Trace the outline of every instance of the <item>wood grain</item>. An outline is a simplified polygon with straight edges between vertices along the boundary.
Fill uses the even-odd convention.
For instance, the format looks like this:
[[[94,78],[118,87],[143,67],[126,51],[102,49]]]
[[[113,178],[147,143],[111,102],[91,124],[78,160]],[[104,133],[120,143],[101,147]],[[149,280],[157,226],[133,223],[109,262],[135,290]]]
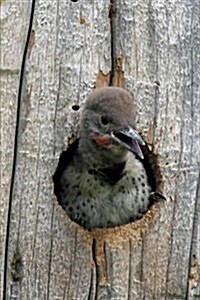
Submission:
[[[17,3],[13,1],[0,1],[0,43],[1,47],[0,74],[0,126],[1,130],[0,143],[0,168],[1,172],[0,179],[1,186],[0,209],[0,298],[3,299],[3,285],[5,277],[6,244],[7,244],[9,220],[8,221],[10,201],[10,195],[12,188],[11,184],[14,168],[15,137],[17,124],[18,98],[18,94],[20,82],[20,76],[24,50],[26,41],[30,14],[31,1],[25,3],[21,2]]]
[[[197,49],[200,41],[199,6],[197,2],[189,1],[182,3],[171,1],[167,4],[162,1],[135,1],[133,6],[130,1],[116,1],[113,9],[117,16],[114,20],[115,64],[121,59],[121,71],[123,75],[126,88],[135,93],[136,101],[138,108],[138,126],[153,152],[158,155],[159,165],[163,175],[164,185],[163,193],[167,198],[165,209],[160,211],[160,220],[158,225],[155,221],[154,226],[143,239],[143,280],[147,299],[154,297],[158,299],[169,297],[178,297],[189,298],[193,292],[189,287],[191,254],[199,252],[199,226],[200,222],[199,215],[199,170],[200,120],[199,115],[200,107],[199,92],[200,62]],[[196,242],[191,244],[194,237]],[[114,77],[114,82],[118,81]]]
[[[73,1],[49,1],[39,0],[35,2],[31,30],[28,37],[29,44],[26,50],[27,33],[31,14],[31,1],[27,2],[20,1],[18,6],[13,2],[1,1],[0,4],[11,17],[3,19],[3,63],[1,67],[2,95],[1,109],[2,139],[1,161],[2,169],[2,193],[0,213],[1,238],[0,249],[0,295],[6,299],[122,299],[164,299],[193,299],[200,297],[200,203],[199,186],[200,138],[200,98],[199,94],[200,68],[199,46],[200,42],[200,8],[198,0],[176,1],[134,1],[129,0]],[[87,232],[71,221],[59,205],[54,194],[52,177],[57,167],[60,155],[67,147],[70,138],[77,134],[78,123],[82,106],[88,93],[94,88],[111,84],[124,87],[134,94],[137,107],[137,126],[142,135],[156,158],[154,162],[162,174],[163,193],[168,200],[164,203],[155,204],[142,220],[114,229],[95,230]],[[26,51],[24,70],[20,69],[24,48]],[[19,122],[15,144],[16,118],[17,110],[19,115]],[[3,276],[6,272],[6,290],[3,296]],[[21,84],[21,95],[18,90],[21,72],[23,70]],[[17,154],[13,173],[13,153]],[[72,105],[80,106],[79,110],[73,110]],[[9,224],[9,239],[7,239],[7,224]],[[8,240],[7,257],[4,248]],[[9,200],[11,210],[8,220]],[[5,257],[7,261],[7,269],[5,269]]]

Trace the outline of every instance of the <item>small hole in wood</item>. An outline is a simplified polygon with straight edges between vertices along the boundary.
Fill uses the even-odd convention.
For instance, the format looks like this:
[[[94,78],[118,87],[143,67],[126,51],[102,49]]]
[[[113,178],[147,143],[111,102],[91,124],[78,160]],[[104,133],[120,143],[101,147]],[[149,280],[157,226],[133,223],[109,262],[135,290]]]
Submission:
[[[70,0],[73,2],[78,2],[78,0]]]
[[[78,111],[80,107],[80,106],[76,104],[72,106],[72,108],[74,111]]]

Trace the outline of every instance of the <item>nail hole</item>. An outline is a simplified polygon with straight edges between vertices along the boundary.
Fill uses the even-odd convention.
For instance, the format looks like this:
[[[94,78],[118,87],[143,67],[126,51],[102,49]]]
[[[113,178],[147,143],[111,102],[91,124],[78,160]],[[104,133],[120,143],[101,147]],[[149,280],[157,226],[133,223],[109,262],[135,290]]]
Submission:
[[[79,105],[73,105],[72,108],[74,111],[78,111],[80,107]]]

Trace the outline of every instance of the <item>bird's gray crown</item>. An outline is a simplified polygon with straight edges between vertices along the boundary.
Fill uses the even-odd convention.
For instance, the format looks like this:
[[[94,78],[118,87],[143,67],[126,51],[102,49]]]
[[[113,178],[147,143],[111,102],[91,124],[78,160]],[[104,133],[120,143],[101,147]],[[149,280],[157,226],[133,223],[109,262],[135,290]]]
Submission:
[[[90,115],[91,117],[97,114],[103,117],[118,130],[130,127],[135,128],[135,117],[134,100],[132,95],[127,91],[121,88],[117,87],[104,87],[94,90],[89,96],[85,104],[83,112],[83,118]]]

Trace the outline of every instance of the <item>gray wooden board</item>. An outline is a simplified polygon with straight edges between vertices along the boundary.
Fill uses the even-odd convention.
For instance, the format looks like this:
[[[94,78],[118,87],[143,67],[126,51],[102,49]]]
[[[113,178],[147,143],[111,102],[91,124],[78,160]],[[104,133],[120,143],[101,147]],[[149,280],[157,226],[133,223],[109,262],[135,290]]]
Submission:
[[[200,71],[199,47],[200,41],[200,7],[198,1],[186,1],[182,2],[174,1],[135,1],[119,0],[114,2],[114,11],[116,11],[116,18],[114,18],[115,60],[120,62],[125,84],[124,85],[129,91],[134,91],[138,109],[138,127],[142,132],[147,142],[153,144],[155,153],[158,154],[160,168],[164,177],[164,192],[168,201],[163,212],[161,211],[159,226],[155,225],[144,238],[143,270],[145,287],[145,292],[151,291],[149,297],[156,297],[160,299],[166,295],[177,297],[189,297],[193,292],[189,289],[190,257],[192,251],[199,252],[200,245],[197,237],[194,245],[196,249],[191,250],[194,220],[196,224],[196,236],[198,233],[199,215],[195,209],[200,200],[196,194],[199,183],[200,123],[199,113],[200,109],[199,83]],[[199,286],[199,281],[195,283]]]
[[[15,291],[15,298],[20,299],[84,299],[88,297],[92,271],[91,256],[91,247],[86,247],[87,243],[82,242],[82,238],[76,234],[77,228],[76,224],[69,230],[69,219],[65,216],[61,217],[62,213],[53,194],[53,186],[52,177],[57,167],[59,156],[67,143],[71,134],[76,132],[79,113],[72,111],[71,106],[76,103],[81,104],[90,90],[95,86],[99,72],[108,75],[111,67],[110,50],[110,40],[109,1],[95,2],[91,1],[74,3],[70,1],[41,1],[36,1],[29,51],[26,58],[26,64],[24,76],[23,93],[21,101],[20,121],[18,139],[18,148],[10,225],[9,253],[9,264],[7,286],[7,293],[10,298],[15,284],[20,288]],[[14,282],[12,269],[16,255],[20,264],[17,280]],[[56,274],[57,267],[62,270]]]
[[[16,168],[11,211],[7,278],[7,294],[18,299],[188,299],[200,296],[199,271],[200,259],[199,216],[199,187],[200,109],[199,92],[200,62],[198,49],[200,41],[200,9],[198,1],[148,1],[115,0],[111,6],[109,1],[50,1],[36,0],[32,30],[26,60],[21,101]],[[70,136],[76,134],[80,111],[73,111],[72,104],[82,105],[88,92],[96,86],[108,85],[111,74],[113,84],[123,86],[135,94],[137,109],[137,127],[150,147],[158,157],[159,165],[163,176],[164,186],[163,192],[168,201],[161,205],[156,205],[141,221],[113,230],[96,230],[90,233],[71,222],[57,202],[53,192],[52,176],[56,169],[61,152],[66,149]],[[11,137],[9,152],[13,152],[17,101],[14,108],[6,107],[5,111],[7,120],[12,119],[12,125],[5,123],[4,137],[8,131]],[[17,98],[17,79],[18,81],[20,64],[14,67],[7,64],[6,69],[16,69],[15,77],[3,77],[7,90],[14,89],[12,95]],[[4,233],[2,239],[4,248],[9,189],[5,191],[1,209]],[[20,16],[21,27],[27,30],[31,2],[22,8],[29,13],[13,16],[15,23]],[[8,184],[12,171],[12,158],[6,162],[5,148],[3,148],[3,162],[6,166]],[[195,260],[189,259],[193,253]],[[3,268],[4,253],[1,266]]]
[[[0,1],[0,58],[0,126],[1,130],[0,143],[0,168],[1,172],[0,179],[1,186],[0,209],[0,298],[3,299],[4,266],[5,260],[5,247],[6,243],[9,202],[13,164],[16,123],[19,84],[22,60],[26,40],[30,14],[31,1],[25,3],[21,1],[17,3],[13,1]]]

